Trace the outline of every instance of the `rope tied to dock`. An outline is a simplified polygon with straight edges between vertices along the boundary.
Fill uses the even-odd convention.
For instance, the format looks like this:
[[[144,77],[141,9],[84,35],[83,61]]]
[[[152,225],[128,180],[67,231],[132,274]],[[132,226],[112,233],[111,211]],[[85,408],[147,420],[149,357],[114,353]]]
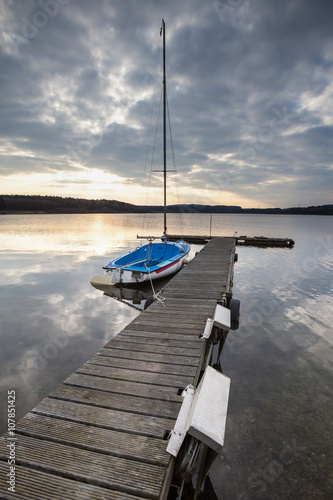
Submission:
[[[152,280],[150,271],[148,266],[146,264],[145,266],[147,270],[150,281],[151,286],[154,300],[156,300],[165,308],[166,308],[165,301],[165,297],[162,296],[160,291],[156,293],[156,292],[153,285],[153,281]]]

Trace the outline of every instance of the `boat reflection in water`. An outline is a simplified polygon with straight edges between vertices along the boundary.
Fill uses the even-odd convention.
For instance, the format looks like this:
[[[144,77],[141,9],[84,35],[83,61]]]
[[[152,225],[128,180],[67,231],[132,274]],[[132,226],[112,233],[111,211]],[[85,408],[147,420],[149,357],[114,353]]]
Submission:
[[[154,281],[153,289],[150,282],[145,282],[131,286],[128,285],[124,286],[120,284],[112,284],[107,275],[95,275],[90,281],[91,285],[95,288],[103,291],[105,295],[134,308],[139,311],[143,311],[154,299],[154,295],[160,296],[164,286],[167,284],[174,275]]]

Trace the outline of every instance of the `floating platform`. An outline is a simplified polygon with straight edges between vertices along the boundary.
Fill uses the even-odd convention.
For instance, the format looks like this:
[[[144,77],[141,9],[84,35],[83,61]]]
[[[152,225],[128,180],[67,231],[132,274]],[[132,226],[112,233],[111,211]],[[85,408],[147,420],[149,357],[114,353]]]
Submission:
[[[240,236],[235,238],[237,245],[258,246],[265,247],[287,247],[292,248],[296,242],[290,238],[273,238],[261,236],[247,237],[249,236]],[[176,241],[182,239],[191,244],[205,244],[215,237],[209,236],[183,235],[168,235],[168,238],[172,241]]]
[[[268,247],[285,247],[292,248],[296,242],[290,238],[272,238],[261,236],[247,237],[249,236],[240,236],[236,238],[237,245],[253,246]]]
[[[213,317],[216,304],[231,296],[235,247],[235,238],[214,238],[163,289],[164,304],[156,300],[98,352],[17,423],[14,437],[6,434],[0,438],[0,498],[27,500],[93,499],[118,500],[155,499],[164,500],[168,494],[176,459],[166,451],[169,433],[174,427],[182,402],[181,392],[190,384],[196,386],[207,361],[206,340],[198,337],[204,332],[207,318]],[[15,443],[15,493],[8,490],[9,464],[10,443]]]

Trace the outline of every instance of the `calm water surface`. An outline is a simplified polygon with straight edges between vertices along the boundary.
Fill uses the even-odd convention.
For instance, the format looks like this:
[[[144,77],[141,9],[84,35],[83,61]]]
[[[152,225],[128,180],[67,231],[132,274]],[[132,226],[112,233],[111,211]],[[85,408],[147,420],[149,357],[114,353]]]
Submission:
[[[258,235],[293,238],[296,243],[294,249],[238,247],[239,261],[235,266],[234,297],[241,299],[241,324],[239,330],[230,332],[222,353],[223,372],[231,378],[231,390],[224,450],[211,469],[210,478],[213,490],[205,490],[204,497],[224,500],[265,499],[333,499],[332,476],[332,421],[333,217],[309,216],[213,215],[212,235]],[[17,390],[17,411],[19,419],[115,335],[139,313],[135,308],[105,295],[91,286],[89,281],[92,276],[101,273],[101,266],[113,258],[138,246],[137,233],[161,234],[162,216],[156,213],[143,219],[136,215],[89,214],[83,215],[14,215],[0,216],[0,312],[1,321],[0,344],[1,378],[0,432],[5,433],[7,390]],[[210,216],[187,214],[180,216],[173,214],[169,216],[169,233],[210,234]],[[193,254],[199,247],[193,246]]]

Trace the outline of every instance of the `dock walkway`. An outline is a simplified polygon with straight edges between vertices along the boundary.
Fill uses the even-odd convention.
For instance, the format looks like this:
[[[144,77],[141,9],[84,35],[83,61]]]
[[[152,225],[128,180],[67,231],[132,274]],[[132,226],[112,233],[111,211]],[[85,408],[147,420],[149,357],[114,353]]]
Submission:
[[[213,238],[193,260],[164,287],[165,309],[157,300],[41,402],[16,425],[15,493],[8,492],[9,454],[9,435],[0,438],[0,497],[7,499],[44,499],[93,499],[128,500],[136,498],[158,499],[166,497],[172,475],[172,457],[166,452],[167,438],[176,420],[182,401],[181,392],[189,384],[194,384],[200,372],[205,342],[198,336],[203,332],[207,318],[212,317],[217,302],[231,290],[235,244],[234,238]]]

